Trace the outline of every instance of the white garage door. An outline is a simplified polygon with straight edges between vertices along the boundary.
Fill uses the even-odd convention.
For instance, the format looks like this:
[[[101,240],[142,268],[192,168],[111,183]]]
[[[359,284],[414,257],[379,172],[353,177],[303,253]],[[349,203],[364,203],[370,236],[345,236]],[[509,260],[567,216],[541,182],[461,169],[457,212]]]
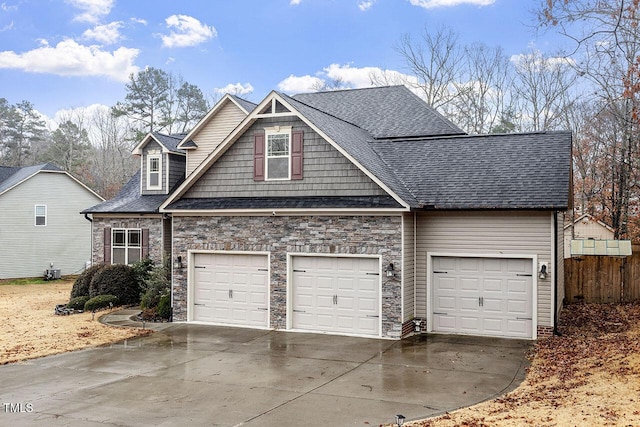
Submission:
[[[302,330],[373,336],[379,336],[380,312],[379,291],[380,287],[379,262],[378,258],[296,256],[292,258],[292,328]]]
[[[268,255],[243,254],[197,253],[193,256],[194,264],[193,321],[213,323],[263,327],[268,327],[269,323],[268,314]]]
[[[432,257],[432,312],[433,316],[432,329],[436,332],[521,338],[532,338],[532,307],[533,290],[532,259],[440,257]]]

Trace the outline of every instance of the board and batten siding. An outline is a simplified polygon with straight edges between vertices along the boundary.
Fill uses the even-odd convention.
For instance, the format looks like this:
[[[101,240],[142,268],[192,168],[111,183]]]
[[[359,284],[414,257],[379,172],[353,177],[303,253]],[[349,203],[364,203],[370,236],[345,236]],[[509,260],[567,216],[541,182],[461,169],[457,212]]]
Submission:
[[[553,326],[552,306],[553,268],[552,258],[553,214],[549,212],[513,212],[501,211],[493,212],[477,211],[475,212],[448,212],[418,213],[417,220],[416,263],[416,317],[427,317],[427,253],[451,253],[489,255],[498,257],[502,255],[537,255],[539,262],[549,262],[549,276],[544,280],[539,280],[537,285],[538,299],[537,305],[538,315],[537,326]]]
[[[402,268],[403,276],[403,323],[415,318],[415,276],[414,272],[415,268],[414,251],[415,236],[414,231],[415,212],[408,214],[404,214],[402,223],[403,231],[403,264]]]
[[[360,196],[387,195],[380,187],[332,146],[298,118],[280,118],[278,119],[260,119],[249,128],[211,167],[190,189],[183,197],[187,198],[230,197],[272,197],[295,196]],[[253,163],[254,131],[263,132],[265,127],[278,126],[292,126],[292,131],[304,131],[303,179],[290,181],[254,181],[253,172]]]
[[[0,278],[41,277],[45,269],[50,268],[50,263],[64,275],[82,272],[86,262],[91,260],[91,223],[78,212],[102,202],[102,200],[65,174],[40,172],[7,192],[0,196]],[[35,226],[35,204],[47,206],[47,226]]]
[[[219,110],[201,130],[194,135],[192,139],[196,143],[198,147],[194,149],[187,150],[187,161],[186,172],[187,176],[193,172],[197,167],[224,139],[247,115],[236,105],[230,100]]]

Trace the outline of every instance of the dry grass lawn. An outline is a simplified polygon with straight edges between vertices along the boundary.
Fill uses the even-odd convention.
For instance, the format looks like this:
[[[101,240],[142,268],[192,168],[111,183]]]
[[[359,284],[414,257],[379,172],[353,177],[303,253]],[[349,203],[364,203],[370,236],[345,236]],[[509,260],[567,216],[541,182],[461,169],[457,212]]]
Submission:
[[[55,305],[68,302],[73,281],[53,281],[42,284],[10,285],[0,283],[0,324],[2,328],[0,335],[0,365],[89,347],[98,346],[134,337],[149,334],[149,331],[131,328],[117,328],[104,325],[98,321],[99,316],[107,312],[99,312],[95,314],[95,320],[92,320],[92,313],[84,313],[65,316],[54,315]]]
[[[568,306],[564,311],[560,321],[560,330],[563,335],[539,341],[536,345],[531,366],[524,383],[514,391],[500,398],[456,411],[436,418],[404,424],[408,426],[471,426],[640,426],[640,305],[603,305],[581,304]]]

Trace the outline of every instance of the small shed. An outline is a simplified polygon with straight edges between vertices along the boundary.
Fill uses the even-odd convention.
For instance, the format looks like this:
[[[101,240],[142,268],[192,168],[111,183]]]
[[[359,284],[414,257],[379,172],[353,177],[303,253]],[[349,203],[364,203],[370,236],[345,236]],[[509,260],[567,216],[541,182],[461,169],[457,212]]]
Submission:
[[[585,213],[568,224],[564,228],[564,258],[571,258],[571,240],[585,240],[589,239],[594,240],[613,240],[615,235],[613,228],[589,214]]]

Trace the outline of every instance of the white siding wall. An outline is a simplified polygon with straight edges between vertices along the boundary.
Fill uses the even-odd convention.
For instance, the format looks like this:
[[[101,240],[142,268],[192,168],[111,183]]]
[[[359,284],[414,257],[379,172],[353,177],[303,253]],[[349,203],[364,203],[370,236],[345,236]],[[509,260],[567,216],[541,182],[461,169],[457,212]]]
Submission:
[[[443,212],[418,214],[417,231],[416,274],[416,317],[426,317],[427,309],[427,252],[438,252],[476,254],[490,254],[498,256],[504,254],[538,255],[538,262],[548,262],[551,271],[547,279],[538,281],[538,326],[552,326],[553,320],[551,315],[553,274],[552,251],[552,213],[546,212],[515,213],[507,212]]]
[[[201,130],[194,135],[193,139],[198,146],[198,148],[191,150],[187,150],[187,176],[199,165],[246,116],[233,102],[227,102]]]
[[[66,175],[58,173],[47,173],[41,172],[4,194],[0,198],[0,278],[39,277],[52,261],[63,275],[81,272],[86,262],[91,260],[91,224],[79,212],[102,201]],[[37,204],[47,205],[47,225],[43,227],[35,227],[33,207]]]

